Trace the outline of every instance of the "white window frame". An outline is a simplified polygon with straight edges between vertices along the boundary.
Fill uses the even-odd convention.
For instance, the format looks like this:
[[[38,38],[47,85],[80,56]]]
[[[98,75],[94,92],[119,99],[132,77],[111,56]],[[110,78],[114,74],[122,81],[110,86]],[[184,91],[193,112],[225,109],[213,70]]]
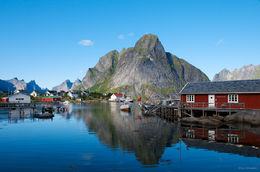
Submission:
[[[189,103],[194,103],[195,101],[195,95],[186,95],[186,102]]]
[[[238,94],[229,94],[228,97],[228,103],[238,103],[239,102],[238,99]]]

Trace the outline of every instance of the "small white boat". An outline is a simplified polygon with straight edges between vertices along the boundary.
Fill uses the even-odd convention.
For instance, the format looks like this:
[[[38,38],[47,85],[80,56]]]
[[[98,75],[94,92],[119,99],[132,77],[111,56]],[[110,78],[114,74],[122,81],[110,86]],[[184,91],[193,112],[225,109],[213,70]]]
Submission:
[[[131,111],[132,105],[131,103],[127,102],[126,102],[120,106],[120,110],[123,111]]]
[[[66,101],[63,102],[64,105],[68,105],[70,102],[66,100]]]

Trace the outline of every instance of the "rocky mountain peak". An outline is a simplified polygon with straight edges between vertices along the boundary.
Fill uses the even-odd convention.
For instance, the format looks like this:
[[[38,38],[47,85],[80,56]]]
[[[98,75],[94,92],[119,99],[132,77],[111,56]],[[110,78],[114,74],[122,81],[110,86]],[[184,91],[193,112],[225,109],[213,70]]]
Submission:
[[[28,83],[35,84],[36,84],[36,81],[34,80],[32,80]]]
[[[15,78],[8,80],[0,80],[0,91],[1,91],[5,92],[10,91],[12,92],[16,90],[25,90],[27,94],[29,94],[33,91],[38,91],[44,93],[46,92],[46,89],[42,89],[35,81],[36,80],[31,80],[31,81],[27,83],[22,79],[23,80],[19,80],[16,76]]]
[[[64,82],[57,86],[53,87],[53,90],[57,91],[61,91],[61,90],[65,91],[69,91],[71,88],[73,84],[69,79],[65,80]]]
[[[213,77],[213,81],[217,81],[232,80],[239,80],[256,79],[260,79],[260,65],[256,66],[255,66],[251,64],[250,65],[246,65],[238,69],[232,70],[234,71],[229,71],[228,69],[224,69],[222,70]]]
[[[71,88],[73,90],[80,90],[82,86],[82,84],[81,86],[82,81],[78,79],[76,79],[73,84]]]
[[[169,53],[166,53],[160,41],[156,35],[146,34],[137,41],[134,47],[124,49],[123,48],[119,55],[118,52],[114,50],[102,57],[100,59],[95,67],[89,69],[82,82],[82,86],[90,91],[115,93],[122,92],[133,97],[137,97],[142,95],[150,98],[148,99],[157,99],[161,96],[175,96],[186,83],[186,82],[199,81],[208,81],[208,77],[198,69],[185,61]]]
[[[149,52],[154,51],[158,56],[159,52],[161,54],[165,53],[164,47],[162,45],[160,41],[156,35],[150,34],[146,34],[140,38],[136,43],[134,48],[137,50],[144,52]]]

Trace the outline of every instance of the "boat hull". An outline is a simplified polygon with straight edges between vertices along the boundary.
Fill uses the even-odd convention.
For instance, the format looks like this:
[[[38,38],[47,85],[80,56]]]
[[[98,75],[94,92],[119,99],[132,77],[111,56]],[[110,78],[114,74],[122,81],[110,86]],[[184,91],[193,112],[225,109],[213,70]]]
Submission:
[[[130,112],[132,107],[133,106],[129,104],[125,105],[126,104],[122,105],[121,104],[120,109],[121,111],[125,111]]]

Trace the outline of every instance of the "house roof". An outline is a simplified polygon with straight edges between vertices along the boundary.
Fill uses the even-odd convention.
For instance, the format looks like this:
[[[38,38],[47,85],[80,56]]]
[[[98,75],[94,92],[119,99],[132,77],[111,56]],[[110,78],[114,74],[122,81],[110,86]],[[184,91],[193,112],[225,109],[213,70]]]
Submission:
[[[42,97],[45,98],[61,98],[58,96],[44,96],[46,97]]]
[[[204,82],[197,82],[187,83],[181,91],[180,94],[202,94],[219,93],[217,94],[224,93],[260,93],[260,80],[234,80],[232,81],[224,81]]]
[[[31,97],[29,95],[19,92],[20,93],[13,94],[9,96],[9,98],[12,97],[22,96],[26,96]]]
[[[117,97],[123,97],[123,94],[113,94]]]

